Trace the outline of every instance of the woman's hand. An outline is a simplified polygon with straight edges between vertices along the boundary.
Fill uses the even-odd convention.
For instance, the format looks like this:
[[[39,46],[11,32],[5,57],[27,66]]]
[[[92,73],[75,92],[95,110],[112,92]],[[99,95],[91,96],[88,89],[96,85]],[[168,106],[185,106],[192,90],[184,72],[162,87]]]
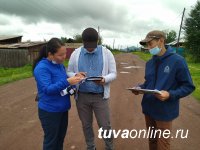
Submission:
[[[75,85],[79,83],[83,78],[82,78],[78,76],[74,76],[74,77],[67,78],[67,80],[70,84],[71,85]]]
[[[85,78],[86,76],[86,72],[80,72],[75,75],[76,76],[81,78]]]
[[[161,92],[160,90],[161,94],[155,94],[156,98],[157,98],[162,101],[164,101],[168,99],[169,99],[170,95],[169,92],[162,90]]]

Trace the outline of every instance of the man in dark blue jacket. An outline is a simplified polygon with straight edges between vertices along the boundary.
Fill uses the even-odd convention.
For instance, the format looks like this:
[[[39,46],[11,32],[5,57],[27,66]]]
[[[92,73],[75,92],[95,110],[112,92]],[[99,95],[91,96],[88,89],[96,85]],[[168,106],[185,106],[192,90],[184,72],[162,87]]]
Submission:
[[[162,132],[166,130],[171,130],[172,126],[172,120],[179,116],[179,99],[188,95],[193,92],[195,88],[192,81],[188,67],[184,58],[174,53],[170,46],[166,48],[165,45],[166,36],[165,36],[164,32],[155,30],[148,33],[145,39],[139,42],[141,45],[145,45],[153,56],[146,64],[145,77],[145,81],[143,85],[140,85],[140,88],[151,89],[156,89],[161,91],[161,94],[144,94],[142,101],[142,107],[146,122],[147,129],[154,129],[152,130],[160,129]],[[156,134],[156,137],[149,137],[149,150],[170,150],[170,138],[159,137]],[[134,92],[135,95],[140,93]]]

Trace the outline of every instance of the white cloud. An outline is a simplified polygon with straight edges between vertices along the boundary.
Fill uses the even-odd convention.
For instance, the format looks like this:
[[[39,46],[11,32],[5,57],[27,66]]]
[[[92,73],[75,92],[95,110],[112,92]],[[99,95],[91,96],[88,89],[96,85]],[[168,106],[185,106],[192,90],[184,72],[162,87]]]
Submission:
[[[40,22],[36,24],[31,24],[27,26],[24,27],[24,39],[22,40],[44,40],[44,39],[48,40],[52,37],[59,37],[67,35],[65,33],[65,32],[60,24],[56,23],[52,24],[54,23]]]
[[[100,26],[101,35],[103,38],[103,42],[112,46],[114,38],[116,47],[132,45],[136,46],[141,39],[151,30],[157,29],[162,30],[174,30],[178,32],[180,23],[181,15],[184,7],[186,7],[186,17],[191,7],[191,6],[195,4],[197,0],[178,0],[174,1],[164,0],[156,0],[152,1],[146,0],[95,0],[76,0],[72,1],[68,0],[60,0],[56,1],[44,0],[32,0],[26,1],[10,0],[0,0],[0,34],[19,34],[24,36],[23,40],[38,40],[49,39],[52,37],[59,37],[63,36],[68,37],[72,37],[76,34],[80,34],[86,28],[90,26],[96,28]]]

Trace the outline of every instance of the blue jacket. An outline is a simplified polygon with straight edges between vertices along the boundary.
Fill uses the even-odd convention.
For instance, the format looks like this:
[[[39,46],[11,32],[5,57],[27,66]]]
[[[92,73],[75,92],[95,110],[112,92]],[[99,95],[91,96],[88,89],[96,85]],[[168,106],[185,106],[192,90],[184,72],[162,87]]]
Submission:
[[[35,79],[37,83],[38,93],[39,99],[38,106],[39,108],[49,112],[63,112],[69,110],[71,106],[70,101],[70,97],[69,95],[61,96],[60,92],[64,89],[69,86],[69,84],[67,80],[67,76],[65,68],[63,64],[54,64],[49,60],[45,58],[43,58],[36,66],[34,70],[34,73]]]
[[[193,84],[191,76],[187,66],[186,62],[182,56],[175,54],[171,48],[172,47],[168,47],[167,50],[163,56],[154,56],[146,63],[145,76],[145,81],[143,85],[141,85],[141,88],[151,89],[164,90],[169,92],[170,96],[169,100],[163,101],[157,99],[154,95],[150,94],[144,94],[142,101],[142,105],[143,113],[150,116],[151,117],[156,120],[164,121],[168,121],[172,120],[177,117],[178,117],[179,113],[179,99],[188,95],[194,91],[195,87]],[[158,66],[157,72],[157,76],[156,73],[156,66]]]

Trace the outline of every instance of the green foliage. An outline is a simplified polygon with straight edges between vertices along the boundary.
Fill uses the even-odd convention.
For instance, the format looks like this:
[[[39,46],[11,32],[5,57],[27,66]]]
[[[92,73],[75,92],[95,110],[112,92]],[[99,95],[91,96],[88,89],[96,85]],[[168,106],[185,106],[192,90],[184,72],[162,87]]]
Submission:
[[[176,40],[176,32],[173,30],[169,31],[164,33],[166,33],[166,43],[168,43],[172,42]]]
[[[98,43],[98,45],[101,45],[103,42],[103,40],[101,36],[99,36]]]
[[[185,45],[186,47],[189,51],[191,55],[192,55],[195,62],[200,62],[200,30],[200,1],[197,1],[196,5],[193,8],[190,12],[189,16],[187,19],[186,17],[184,29],[185,31],[186,44]]]
[[[65,37],[61,37],[60,40],[64,43],[66,43],[67,42],[67,38]]]
[[[110,47],[112,46],[106,45],[102,45],[105,46],[107,49],[112,50],[114,50]]]
[[[74,36],[74,43],[82,43],[82,36],[78,34]],[[98,40],[98,45],[101,45],[103,41],[102,37],[100,36]]]
[[[75,35],[73,39],[74,39],[74,43],[82,43],[82,36],[80,34],[76,34],[78,35]]]
[[[60,38],[63,43],[74,43],[74,39],[70,38],[62,37]]]

